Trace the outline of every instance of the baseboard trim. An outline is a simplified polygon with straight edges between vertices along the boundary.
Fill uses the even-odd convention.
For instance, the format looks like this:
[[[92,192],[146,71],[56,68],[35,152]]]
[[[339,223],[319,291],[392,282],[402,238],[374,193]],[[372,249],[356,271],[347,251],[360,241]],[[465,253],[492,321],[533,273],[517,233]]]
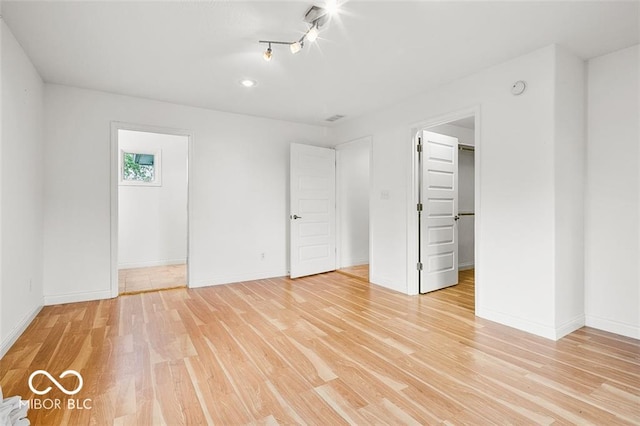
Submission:
[[[513,328],[529,333],[552,340],[557,340],[557,333],[555,328],[553,327],[530,321],[499,312],[494,311],[477,306],[476,316]]]
[[[609,332],[623,336],[636,339],[640,339],[640,326],[620,322],[591,315],[587,315],[586,318],[585,325],[596,329]]]
[[[405,282],[405,287],[398,287],[399,280],[397,280],[377,275],[372,275],[370,271],[369,282],[376,285],[401,293],[409,295],[414,295],[418,293],[413,294],[409,294]]]
[[[585,316],[581,314],[557,327],[549,326],[519,318],[506,314],[478,307],[476,314],[479,317],[532,334],[552,340],[556,341],[569,334],[581,328],[585,325]]]
[[[475,264],[473,263],[466,263],[462,264],[459,264],[458,269],[459,271],[470,270],[468,269],[473,269],[475,268]]]
[[[97,300],[108,299],[112,298],[110,289],[106,290],[89,292],[71,293],[56,295],[44,295],[44,302],[45,306],[56,305],[60,304],[81,302]]]
[[[258,280],[279,277],[288,276],[288,272],[285,270],[275,270],[271,271],[259,272],[242,274],[224,275],[215,276],[205,279],[192,280],[189,284],[189,288],[196,288],[220,285],[231,284],[242,282]]]
[[[6,338],[2,342],[0,346],[0,358],[1,360],[4,356],[32,322],[43,307],[43,305],[39,305],[25,315],[21,321],[14,327]]]
[[[141,268],[148,267],[167,266],[179,264],[184,264],[188,261],[185,257],[180,259],[173,259],[152,261],[140,262],[135,262],[118,264],[118,269],[124,269]]]
[[[564,324],[556,328],[555,332],[556,336],[554,340],[558,340],[567,335],[581,328],[585,325],[585,315],[581,314],[570,320],[565,322]]]
[[[348,259],[341,262],[340,263],[341,266],[338,268],[343,268],[368,264],[369,262],[368,258],[358,258],[354,259]]]

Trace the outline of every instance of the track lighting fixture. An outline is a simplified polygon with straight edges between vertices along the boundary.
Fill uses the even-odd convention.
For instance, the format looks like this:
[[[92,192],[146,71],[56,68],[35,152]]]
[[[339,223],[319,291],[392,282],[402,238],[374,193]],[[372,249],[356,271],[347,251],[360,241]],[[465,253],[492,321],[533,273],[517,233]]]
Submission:
[[[268,44],[268,47],[264,53],[263,56],[266,61],[270,61],[272,57],[272,44],[288,45],[291,53],[294,54],[298,53],[304,46],[305,41],[313,42],[318,38],[320,29],[323,26],[329,21],[331,15],[335,13],[337,9],[337,4],[336,0],[327,0],[327,7],[311,6],[304,15],[303,20],[309,24],[310,26],[306,32],[298,41],[290,42],[267,40],[259,40],[259,43],[264,44]]]

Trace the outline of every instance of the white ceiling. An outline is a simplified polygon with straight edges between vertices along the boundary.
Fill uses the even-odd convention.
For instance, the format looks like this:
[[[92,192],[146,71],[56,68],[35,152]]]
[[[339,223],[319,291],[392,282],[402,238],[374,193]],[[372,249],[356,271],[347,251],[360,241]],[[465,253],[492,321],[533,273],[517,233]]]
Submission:
[[[348,1],[342,5],[341,13],[322,33],[319,41],[293,57],[286,46],[275,46],[273,61],[262,60],[263,45],[256,43],[260,39],[295,40],[308,28],[301,18],[313,1],[267,1],[245,2],[226,0],[195,1],[136,2],[130,1],[2,1],[2,12],[4,19],[33,62],[45,81],[213,109],[314,124],[329,125],[324,119],[335,114],[347,115],[343,121],[397,102],[412,95],[556,42],[585,59],[637,44],[639,40],[639,1],[504,2]],[[237,83],[244,78],[256,79],[259,85],[249,90]]]

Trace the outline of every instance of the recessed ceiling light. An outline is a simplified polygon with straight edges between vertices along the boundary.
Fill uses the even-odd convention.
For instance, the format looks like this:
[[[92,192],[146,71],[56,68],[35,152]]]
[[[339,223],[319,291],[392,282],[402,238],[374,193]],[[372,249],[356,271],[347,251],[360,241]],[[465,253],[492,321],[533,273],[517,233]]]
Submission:
[[[248,88],[254,87],[257,83],[255,80],[248,79],[244,79],[240,81],[240,84],[245,87]]]

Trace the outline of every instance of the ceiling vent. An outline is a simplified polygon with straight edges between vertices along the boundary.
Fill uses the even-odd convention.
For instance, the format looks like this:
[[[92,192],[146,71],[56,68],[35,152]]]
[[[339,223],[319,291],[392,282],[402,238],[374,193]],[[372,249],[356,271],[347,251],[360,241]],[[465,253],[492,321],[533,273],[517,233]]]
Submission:
[[[344,115],[343,115],[338,114],[334,115],[325,119],[325,121],[332,122],[334,122],[345,117]]]

